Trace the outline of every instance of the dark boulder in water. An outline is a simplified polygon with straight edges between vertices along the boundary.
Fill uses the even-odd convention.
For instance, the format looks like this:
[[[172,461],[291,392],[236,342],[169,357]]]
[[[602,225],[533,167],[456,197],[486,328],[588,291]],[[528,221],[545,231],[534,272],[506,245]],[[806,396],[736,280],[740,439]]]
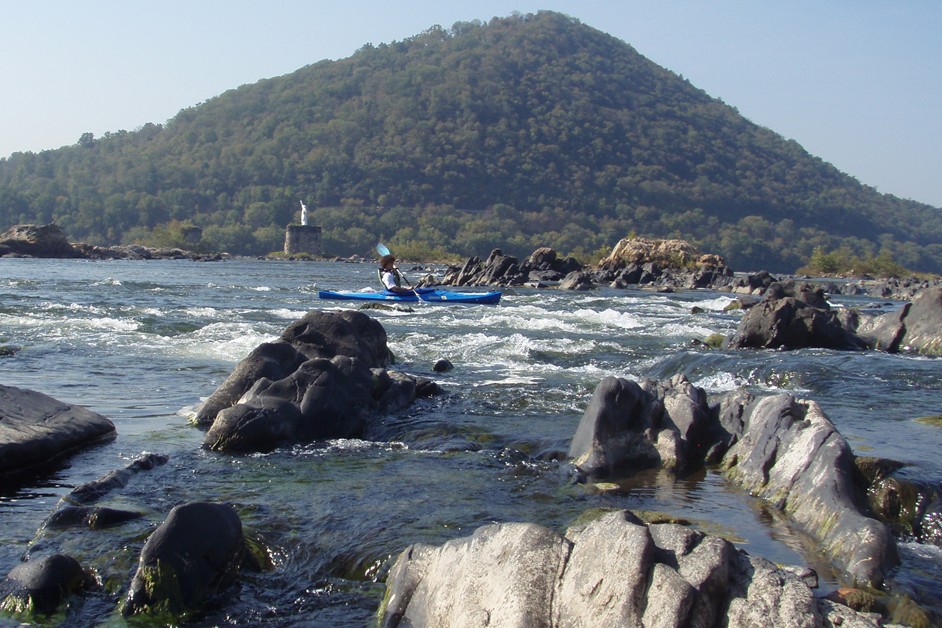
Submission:
[[[811,347],[850,350],[867,349],[866,343],[845,327],[836,313],[832,311],[824,296],[823,290],[807,284],[800,284],[790,281],[783,284],[774,282],[766,292],[761,302],[748,310],[744,315],[736,331],[724,344],[728,348],[794,349]]]
[[[178,614],[188,610],[195,609],[233,584],[247,554],[241,521],[232,506],[202,502],[193,502],[173,508],[166,519],[148,538],[141,551],[138,569],[133,578],[123,611],[125,615],[167,612]]]
[[[582,270],[582,265],[572,257],[560,259],[554,250],[547,247],[543,247],[534,251],[529,258],[521,262],[516,257],[504,254],[501,249],[494,249],[484,261],[475,256],[468,259],[462,267],[450,267],[441,281],[441,285],[460,286],[505,286],[522,285],[528,282],[557,281],[568,273]]]
[[[211,426],[204,440],[204,446],[212,450],[237,452],[265,452],[286,444],[333,438],[348,438],[362,436],[371,413],[397,411],[420,397],[439,393],[437,385],[425,378],[386,371],[390,356],[383,325],[361,312],[346,310],[338,313],[313,311],[289,326],[278,341],[261,345],[239,364],[230,376],[210,397],[198,412],[197,423]]]
[[[15,566],[0,584],[0,608],[8,612],[17,613],[35,613],[50,614],[56,611],[68,596],[86,590],[91,590],[97,586],[94,577],[83,569],[76,559],[60,553],[30,560]]]

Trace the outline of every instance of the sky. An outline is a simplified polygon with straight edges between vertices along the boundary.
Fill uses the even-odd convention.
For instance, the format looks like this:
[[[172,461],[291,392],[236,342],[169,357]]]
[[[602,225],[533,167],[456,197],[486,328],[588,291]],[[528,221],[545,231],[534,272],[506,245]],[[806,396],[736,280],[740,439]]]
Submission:
[[[802,145],[809,152],[880,191],[942,208],[942,2],[935,0],[561,0],[450,0],[398,2],[375,0],[0,0],[0,158],[75,144],[82,134],[135,130],[147,123],[164,124],[179,112],[238,86],[289,73],[320,60],[346,58],[364,45],[401,41],[436,25],[449,29],[454,23],[548,10],[557,11],[628,43],[648,59],[688,79],[694,85],[737,109],[748,119]]]

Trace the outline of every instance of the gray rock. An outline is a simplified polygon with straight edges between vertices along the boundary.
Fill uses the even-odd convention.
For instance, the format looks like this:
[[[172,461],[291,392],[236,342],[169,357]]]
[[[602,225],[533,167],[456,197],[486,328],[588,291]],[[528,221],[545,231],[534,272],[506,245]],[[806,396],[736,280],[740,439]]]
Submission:
[[[871,347],[893,353],[906,352],[937,355],[942,353],[942,287],[934,286],[921,291],[911,303],[907,303],[899,310],[868,320],[862,321],[857,331],[868,343]]]
[[[742,391],[730,392],[711,405],[704,392],[688,382],[682,375],[663,383],[645,379],[641,384],[610,376],[599,383],[572,440],[569,455],[578,480],[604,478],[622,474],[631,469],[658,467],[674,472],[693,470],[707,464],[721,462],[727,477],[782,511],[819,542],[834,564],[862,583],[876,586],[898,561],[894,540],[887,525],[865,515],[866,505],[858,502],[854,481],[854,457],[851,449],[815,402],[794,400],[789,394],[757,399]]]
[[[665,384],[646,379],[640,384],[622,378],[606,377],[597,387],[571,442],[569,457],[581,475],[591,477],[611,475],[623,470],[658,467],[677,472],[701,466],[707,456],[718,457],[713,448],[730,441],[730,436],[709,412],[704,391],[695,387],[683,376],[676,376]]]
[[[843,326],[840,319],[827,303],[821,290],[807,284],[784,283],[772,283],[761,302],[746,311],[737,329],[724,343],[724,348],[785,348],[792,349],[812,347],[848,350],[858,350],[867,348],[866,343]]]
[[[390,355],[386,342],[386,334],[381,324],[364,313],[352,310],[337,312],[312,311],[290,325],[277,341],[260,345],[238,364],[232,373],[202,405],[196,415],[197,424],[205,426],[212,424],[220,411],[236,404],[261,379],[279,381],[291,375],[307,361],[318,358],[331,358],[340,355],[358,359],[364,362],[367,368],[384,367],[390,363]]]
[[[393,567],[387,580],[387,599],[381,625],[450,626],[481,626],[494,625],[527,627],[547,625],[556,581],[568,551],[568,543],[556,533],[534,524],[508,523],[480,527],[472,536],[450,541],[439,547],[417,544],[406,550]]]
[[[798,401],[790,395],[777,395],[756,400],[740,397],[743,406],[744,428],[738,442],[729,449],[723,461],[727,477],[786,513],[821,543],[823,549],[837,565],[859,582],[874,586],[881,584],[888,570],[898,562],[895,542],[886,525],[863,514],[862,504],[858,504],[853,480],[854,460],[850,447],[814,401]]]
[[[72,247],[61,228],[54,224],[39,225],[31,224],[23,224],[12,227],[0,235],[0,255],[9,254],[42,258],[71,258],[82,257],[81,253]]]
[[[580,291],[589,290],[598,287],[592,274],[584,271],[572,271],[563,278],[559,285],[559,289]]]
[[[289,326],[277,342],[261,345],[239,364],[230,376],[207,400],[197,415],[197,424],[210,425],[202,446],[209,449],[234,452],[268,452],[281,445],[330,438],[362,437],[370,414],[400,410],[419,397],[435,395],[441,390],[432,380],[384,370],[390,360],[385,331],[380,323],[360,311],[346,310],[338,313],[313,311]]]
[[[735,549],[728,541],[672,524],[646,525],[627,511],[609,513],[585,525],[570,528],[563,537],[537,524],[493,524],[477,529],[472,536],[447,542],[441,546],[413,545],[399,555],[387,579],[387,595],[379,614],[381,626],[689,626],[693,627],[726,626],[821,626],[824,622],[814,595],[801,578],[766,561]],[[843,617],[862,620],[861,626],[877,626],[845,606],[835,605],[828,612],[840,609]]]
[[[107,418],[83,407],[62,402],[42,393],[25,389],[0,385],[0,475],[22,473],[49,463],[90,445],[115,438],[115,425]]]

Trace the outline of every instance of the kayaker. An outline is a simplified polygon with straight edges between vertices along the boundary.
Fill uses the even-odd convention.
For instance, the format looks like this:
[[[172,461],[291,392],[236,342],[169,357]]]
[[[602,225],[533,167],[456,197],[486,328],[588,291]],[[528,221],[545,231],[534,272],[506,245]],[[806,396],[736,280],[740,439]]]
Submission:
[[[380,279],[386,289],[391,292],[399,294],[410,294],[414,293],[414,289],[403,287],[402,284],[403,276],[395,265],[396,258],[390,254],[380,258]]]

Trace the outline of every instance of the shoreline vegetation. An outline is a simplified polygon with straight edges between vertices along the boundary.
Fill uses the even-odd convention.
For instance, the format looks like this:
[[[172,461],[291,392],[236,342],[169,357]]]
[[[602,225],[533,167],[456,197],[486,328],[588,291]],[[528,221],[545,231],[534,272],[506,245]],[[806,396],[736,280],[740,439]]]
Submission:
[[[824,284],[829,293],[866,295],[905,301],[910,300],[923,289],[942,284],[940,276],[908,270],[885,252],[860,258],[844,247],[831,252],[817,247],[809,261],[792,274],[757,271],[733,271],[719,255],[701,252],[684,240],[650,239],[630,234],[609,250],[600,250],[590,255],[562,257],[548,247],[538,248],[523,262],[496,249],[483,261],[476,257],[462,258],[459,254],[413,242],[391,242],[401,263],[413,265],[412,272],[426,272],[419,284],[513,286],[583,290],[606,285],[620,289],[634,285],[657,290],[711,288],[760,296],[772,281],[796,279]],[[12,227],[0,236],[0,257],[72,258],[94,260],[130,259],[134,260],[181,259],[196,261],[221,261],[238,257],[225,252],[200,252],[178,247],[155,247],[136,244],[108,247],[69,242],[61,228],[54,224],[41,225],[25,224]],[[358,255],[343,257],[272,252],[257,259],[305,261],[333,261],[343,263],[375,263],[373,258]],[[439,279],[432,274],[433,267],[445,267],[445,276]],[[734,287],[729,279],[735,275],[746,277]],[[626,264],[639,270],[634,275],[625,271]],[[484,270],[494,263],[503,266],[498,270]],[[520,267],[529,272],[512,275]],[[679,275],[691,276],[686,283]],[[472,278],[471,269],[481,276]]]

